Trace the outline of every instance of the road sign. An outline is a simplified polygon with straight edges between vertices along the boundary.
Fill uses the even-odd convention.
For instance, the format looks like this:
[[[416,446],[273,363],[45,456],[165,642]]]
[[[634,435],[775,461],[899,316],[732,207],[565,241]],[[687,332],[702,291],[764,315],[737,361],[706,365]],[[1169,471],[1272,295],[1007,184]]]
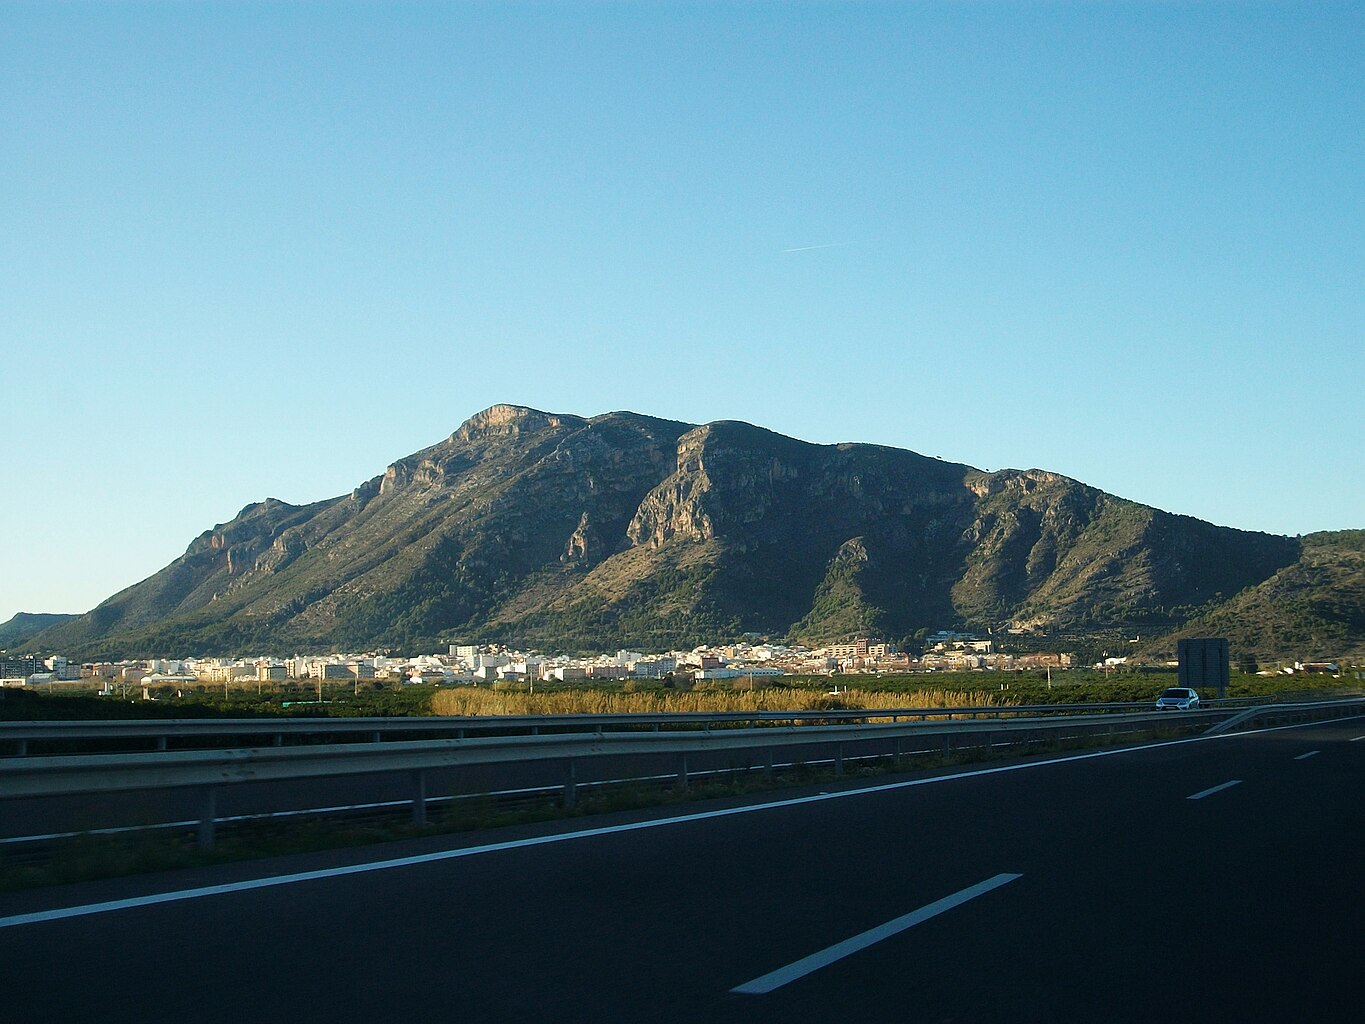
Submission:
[[[1199,690],[1216,687],[1219,698],[1225,697],[1230,676],[1229,643],[1226,638],[1187,638],[1178,640],[1178,685]]]

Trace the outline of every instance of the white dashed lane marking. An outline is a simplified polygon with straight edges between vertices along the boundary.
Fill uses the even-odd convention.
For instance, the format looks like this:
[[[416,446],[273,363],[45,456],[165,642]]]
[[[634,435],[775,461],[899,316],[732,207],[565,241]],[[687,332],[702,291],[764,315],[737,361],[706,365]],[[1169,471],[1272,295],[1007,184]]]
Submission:
[[[1205,789],[1186,798],[1190,800],[1199,800],[1219,792],[1230,788],[1239,784],[1243,780],[1232,780],[1207,789]]]

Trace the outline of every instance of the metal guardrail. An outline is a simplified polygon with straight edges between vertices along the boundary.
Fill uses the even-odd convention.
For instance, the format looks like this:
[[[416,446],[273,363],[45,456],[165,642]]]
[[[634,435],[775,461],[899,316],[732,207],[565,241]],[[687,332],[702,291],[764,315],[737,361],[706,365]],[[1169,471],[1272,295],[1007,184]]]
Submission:
[[[1206,735],[1224,734],[1245,725],[1255,726],[1267,721],[1302,720],[1313,720],[1324,717],[1323,712],[1341,712],[1341,714],[1365,712],[1365,696],[1342,699],[1281,704],[1265,704],[1251,707],[1219,723],[1208,730]],[[1336,714],[1325,717],[1338,717]]]
[[[687,786],[690,755],[728,751],[750,751],[772,765],[772,750],[824,746],[841,771],[847,745],[879,742],[883,756],[901,757],[903,741],[936,739],[943,754],[950,754],[968,736],[973,746],[994,745],[1001,734],[1010,742],[1054,737],[1061,732],[1097,734],[1175,724],[1199,726],[1218,718],[1210,733],[1271,717],[1338,717],[1365,713],[1365,697],[1345,701],[1172,712],[1107,713],[1038,717],[995,717],[984,719],[841,723],[814,728],[796,723],[809,717],[829,721],[836,712],[773,713],[792,724],[720,729],[705,729],[706,722],[764,722],[753,714],[687,716],[696,727],[689,730],[610,731],[599,728],[556,734],[486,735],[458,738],[126,753],[82,754],[0,758],[0,797],[51,797],[196,787],[202,794],[198,833],[201,846],[213,845],[216,789],[228,784],[406,772],[411,778],[413,818],[418,824],[426,821],[426,776],[429,771],[475,765],[563,761],[563,803],[573,805],[577,786],[576,763],[589,758],[642,755],[675,759],[678,786]],[[604,716],[563,716],[583,725],[600,725]],[[892,712],[871,710],[854,713],[860,719],[892,717]],[[279,723],[254,722],[265,736],[279,731]],[[323,734],[337,722],[325,720],[297,724],[318,727]],[[949,709],[912,709],[896,713],[938,715]],[[662,716],[636,716],[645,727]],[[222,721],[203,723],[227,734]]]
[[[604,733],[616,731],[710,730],[714,726],[853,723],[873,721],[951,721],[1063,715],[1126,714],[1152,709],[1151,701],[1110,703],[772,711],[741,712],[581,714],[501,716],[433,716],[406,718],[294,718],[208,719],[0,723],[0,744],[10,743],[15,757],[34,754],[31,744],[150,740],[157,750],[168,750],[175,741],[190,741],[199,746],[212,739],[232,740],[223,746],[240,746],[243,739],[267,737],[273,747],[325,737],[358,735],[370,742],[392,742],[415,735],[461,739],[477,734],[534,735],[549,733]],[[1245,706],[1246,699],[1214,702],[1220,707]]]
[[[120,754],[54,756],[0,759],[0,796],[36,796],[222,784],[386,772],[418,771],[467,765],[637,754],[669,755],[703,751],[761,749],[931,735],[1033,732],[1065,727],[1081,728],[1118,721],[1113,716],[1072,716],[1064,720],[1026,719],[888,724],[834,725],[815,730],[797,727],[658,733],[648,732],[582,733],[389,742]],[[1122,718],[1130,724],[1172,723],[1170,713],[1150,712]]]
[[[426,823],[427,775],[434,770],[471,766],[560,761],[564,765],[559,784],[544,788],[561,790],[565,806],[574,805],[580,762],[597,758],[648,755],[652,769],[633,778],[656,777],[661,758],[673,764],[677,786],[685,788],[692,768],[689,756],[748,750],[771,770],[774,750],[795,748],[832,754],[836,772],[841,772],[847,746],[878,743],[884,756],[901,757],[903,742],[914,737],[920,750],[927,741],[946,756],[962,745],[995,745],[1000,738],[1039,740],[1066,729],[1069,734],[1139,729],[1173,720],[1171,714],[1152,711],[1128,715],[1098,714],[1040,718],[1013,718],[838,724],[815,728],[796,724],[708,730],[702,727],[684,731],[603,731],[430,740],[274,746],[233,749],[62,755],[0,758],[0,797],[46,798],[147,790],[190,789],[199,792],[199,843],[205,848],[213,846],[217,789],[231,784],[381,774],[410,776],[413,821]],[[1182,712],[1180,720],[1191,725],[1219,712]]]

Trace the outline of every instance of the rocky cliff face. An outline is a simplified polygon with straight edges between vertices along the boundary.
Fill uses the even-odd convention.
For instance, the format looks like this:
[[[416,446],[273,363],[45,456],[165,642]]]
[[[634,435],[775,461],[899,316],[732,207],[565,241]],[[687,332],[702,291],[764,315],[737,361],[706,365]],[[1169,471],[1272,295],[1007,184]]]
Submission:
[[[862,630],[892,637],[953,624],[1077,626],[1187,617],[1196,608],[1266,579],[1298,558],[1297,541],[1229,530],[1126,502],[1056,474],[1036,470],[989,473],[895,449],[856,444],[813,445],[736,421],[697,426],[622,412],[587,419],[499,404],[473,417],[442,442],[400,460],[344,497],[299,507],[268,499],[201,536],[167,569],[42,638],[75,653],[201,652],[320,647],[427,647],[454,640],[501,640],[560,647],[665,646],[755,630],[817,642]]]

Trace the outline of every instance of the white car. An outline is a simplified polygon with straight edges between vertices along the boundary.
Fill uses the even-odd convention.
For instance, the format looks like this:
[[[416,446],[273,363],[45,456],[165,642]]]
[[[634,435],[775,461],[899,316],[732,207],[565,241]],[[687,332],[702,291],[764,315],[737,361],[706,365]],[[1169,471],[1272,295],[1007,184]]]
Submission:
[[[1155,706],[1157,710],[1191,710],[1200,708],[1200,699],[1196,691],[1190,688],[1174,687],[1166,690],[1158,697]]]

